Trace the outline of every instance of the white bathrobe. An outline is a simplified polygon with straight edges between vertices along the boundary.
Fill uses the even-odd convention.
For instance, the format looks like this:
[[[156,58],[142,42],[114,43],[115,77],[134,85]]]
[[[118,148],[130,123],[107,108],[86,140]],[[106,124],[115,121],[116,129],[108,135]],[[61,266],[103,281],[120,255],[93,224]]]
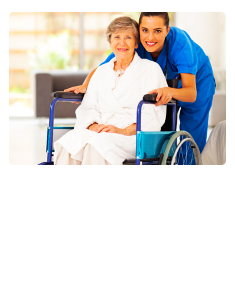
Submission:
[[[122,76],[116,86],[116,72],[113,70],[116,59],[112,59],[110,62],[98,67],[91,79],[88,88],[81,105],[77,108],[76,113],[77,120],[74,129],[67,133],[54,144],[55,152],[55,163],[62,148],[66,150],[71,158],[82,162],[85,145],[89,144],[109,163],[113,165],[121,165],[125,159],[135,159],[136,145],[136,135],[131,136],[127,136],[120,134],[104,132],[98,133],[87,129],[91,124],[95,123],[115,126],[122,129],[136,122],[137,108],[138,104],[149,91],[168,86],[160,66],[156,63],[148,60],[142,59],[135,53],[134,59]],[[143,131],[160,131],[166,117],[166,105],[157,107],[150,104],[145,104],[142,108],[142,118],[141,122]]]

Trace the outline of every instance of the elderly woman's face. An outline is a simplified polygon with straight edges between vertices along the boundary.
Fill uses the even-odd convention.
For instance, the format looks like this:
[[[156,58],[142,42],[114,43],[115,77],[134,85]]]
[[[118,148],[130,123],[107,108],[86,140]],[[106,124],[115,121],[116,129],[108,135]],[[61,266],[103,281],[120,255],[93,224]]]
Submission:
[[[136,40],[133,32],[130,28],[129,30],[121,30],[116,33],[111,35],[111,39],[110,46],[118,61],[118,59],[129,61],[127,60],[130,60],[131,62],[134,55],[134,50],[139,46],[136,44]]]

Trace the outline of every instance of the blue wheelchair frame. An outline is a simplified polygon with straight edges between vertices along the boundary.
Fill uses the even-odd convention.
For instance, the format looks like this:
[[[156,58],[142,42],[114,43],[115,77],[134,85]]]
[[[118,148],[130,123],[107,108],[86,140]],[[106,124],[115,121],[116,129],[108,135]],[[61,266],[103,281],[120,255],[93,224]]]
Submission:
[[[161,164],[161,158],[163,154],[166,143],[170,138],[176,131],[177,107],[177,101],[173,100],[166,105],[172,107],[172,114],[171,118],[170,131],[162,132],[164,131],[156,132],[145,132],[141,131],[141,109],[144,104],[152,104],[156,103],[156,95],[148,95],[148,94],[144,96],[143,100],[139,102],[137,109],[136,137],[136,154],[135,165],[154,165]],[[43,162],[38,165],[53,165],[52,158],[53,136],[54,118],[54,114],[55,106],[57,102],[82,102],[84,94],[67,93],[63,92],[54,92],[54,99],[51,104],[50,109],[49,125],[48,130],[47,151],[47,162]],[[172,80],[167,80],[169,87],[178,87],[179,74]],[[67,98],[71,95],[72,96],[76,96],[76,98]],[[157,147],[157,143],[160,141],[161,145]],[[132,159],[131,164],[135,164]],[[59,97],[63,95],[67,97]],[[154,149],[158,147],[157,151]],[[146,142],[142,142],[143,139]],[[156,145],[155,147],[151,145]],[[146,144],[143,146],[141,145]]]
[[[54,99],[51,104],[50,109],[49,127],[48,129],[49,129],[48,133],[49,139],[47,155],[47,160],[46,164],[39,164],[42,165],[51,165],[55,164],[52,161],[52,154],[53,140],[53,136],[54,118],[54,114],[55,106],[57,102],[82,102],[83,94],[80,94],[82,98],[80,99],[70,98],[66,99],[58,97],[54,98]],[[55,94],[58,93],[57,91]]]
[[[147,101],[143,100],[138,104],[137,111],[136,137],[136,165],[140,165],[142,161],[142,165],[150,165],[159,164],[161,154],[163,154],[165,147],[163,144],[170,139],[170,138],[176,131],[177,106],[177,102],[175,101],[168,103],[167,106],[173,106],[171,118],[170,131],[150,132],[143,132],[141,129],[141,109],[144,104],[154,104],[154,101]]]

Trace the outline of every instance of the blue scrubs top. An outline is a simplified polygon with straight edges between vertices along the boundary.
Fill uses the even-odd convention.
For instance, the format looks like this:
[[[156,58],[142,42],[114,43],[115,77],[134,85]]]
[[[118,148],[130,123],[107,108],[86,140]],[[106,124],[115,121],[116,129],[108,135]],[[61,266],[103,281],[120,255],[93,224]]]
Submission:
[[[173,79],[178,73],[187,73],[195,75],[196,77],[197,98],[195,102],[191,103],[178,101],[179,108],[181,106],[180,117],[180,130],[184,130],[190,133],[193,137],[198,145],[201,152],[206,144],[209,112],[212,104],[213,96],[215,92],[215,81],[211,65],[209,59],[200,46],[195,43],[185,31],[175,27],[171,27],[167,36],[168,48],[167,79]],[[157,60],[157,62],[160,66],[163,72],[165,72],[166,59],[167,55],[166,50],[166,42]],[[144,48],[141,42],[136,50],[140,58],[144,58]],[[105,61],[101,65],[110,61],[115,56],[112,52]],[[150,53],[145,50],[145,58],[153,61]],[[178,88],[182,88],[181,82],[179,82]]]

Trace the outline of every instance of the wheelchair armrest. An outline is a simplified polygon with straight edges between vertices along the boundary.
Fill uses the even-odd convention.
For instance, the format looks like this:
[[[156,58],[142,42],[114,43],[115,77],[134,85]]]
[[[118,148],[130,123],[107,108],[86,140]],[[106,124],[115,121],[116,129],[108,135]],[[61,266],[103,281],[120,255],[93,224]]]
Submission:
[[[157,94],[146,94],[145,96],[144,94],[143,100],[146,101],[150,102],[155,104],[156,102],[156,100]],[[168,103],[176,103],[176,101],[177,100],[173,99]]]
[[[84,95],[84,93],[80,93],[76,94],[73,92],[66,92],[62,91],[58,91],[53,93],[53,98],[57,98],[57,97],[65,99],[81,99],[79,100],[83,99]]]
[[[157,94],[146,94],[145,96],[144,94],[143,100],[146,101],[156,103],[156,100]]]

